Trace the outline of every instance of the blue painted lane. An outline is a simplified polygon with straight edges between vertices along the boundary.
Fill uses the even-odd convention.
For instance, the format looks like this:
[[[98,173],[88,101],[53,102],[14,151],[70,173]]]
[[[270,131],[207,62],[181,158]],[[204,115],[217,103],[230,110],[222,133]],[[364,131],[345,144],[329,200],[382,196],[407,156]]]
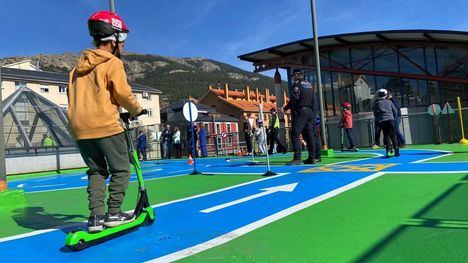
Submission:
[[[372,173],[348,173],[306,174],[294,174],[277,177],[221,192],[157,208],[157,220],[155,224],[124,236],[77,253],[72,253],[63,248],[63,244],[66,234],[61,230],[26,238],[0,243],[3,258],[22,261],[30,259],[33,254],[35,260],[44,261],[51,259],[55,261],[86,262],[106,260],[119,260],[123,258],[132,262],[153,259],[209,240],[266,217],[280,211],[338,188],[365,177]],[[280,192],[268,195],[210,213],[203,213],[199,211],[221,204],[260,193],[263,189],[293,183],[299,183],[292,193]],[[22,247],[22,253],[18,255],[15,249],[15,248]]]

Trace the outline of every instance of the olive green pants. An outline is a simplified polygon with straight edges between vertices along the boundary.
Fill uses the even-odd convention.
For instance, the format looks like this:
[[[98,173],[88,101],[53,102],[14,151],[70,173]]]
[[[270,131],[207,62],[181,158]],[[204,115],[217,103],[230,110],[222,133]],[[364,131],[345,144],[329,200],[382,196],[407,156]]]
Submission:
[[[88,167],[87,173],[88,177],[88,185],[87,189],[89,204],[89,208],[91,212],[91,216],[96,215],[105,215],[106,179],[111,175],[110,183],[108,188],[109,194],[107,202],[108,212],[112,214],[120,212],[120,208],[125,196],[125,193],[129,183],[130,169],[129,157],[127,151],[127,145],[124,133],[120,133],[109,137],[94,139],[78,140],[77,144],[84,161]]]

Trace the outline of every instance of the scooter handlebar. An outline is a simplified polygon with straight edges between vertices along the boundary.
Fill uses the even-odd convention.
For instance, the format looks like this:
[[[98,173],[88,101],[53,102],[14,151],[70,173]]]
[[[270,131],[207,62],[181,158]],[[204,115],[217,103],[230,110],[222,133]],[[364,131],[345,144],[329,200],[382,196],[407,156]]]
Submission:
[[[132,116],[129,112],[119,113],[120,117],[124,123],[129,123],[130,120],[134,120],[135,119],[139,116],[148,114],[148,110],[147,109],[143,109],[140,113],[137,114]]]

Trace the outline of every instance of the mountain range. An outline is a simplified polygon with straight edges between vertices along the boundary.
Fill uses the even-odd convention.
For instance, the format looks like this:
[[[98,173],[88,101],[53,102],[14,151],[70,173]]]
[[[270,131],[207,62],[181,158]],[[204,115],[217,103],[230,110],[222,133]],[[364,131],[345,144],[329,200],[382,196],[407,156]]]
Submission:
[[[127,73],[129,81],[137,83],[158,89],[163,93],[160,99],[161,107],[164,107],[171,103],[181,99],[190,97],[199,98],[207,91],[208,86],[221,87],[226,83],[232,88],[241,89],[245,86],[249,86],[254,89],[264,90],[266,88],[272,88],[274,84],[273,78],[259,74],[249,72],[225,63],[210,59],[198,57],[188,58],[179,58],[148,54],[128,53],[122,57]],[[78,62],[79,54],[67,52],[62,54],[41,54],[33,56],[19,56],[0,59],[0,65],[7,64],[29,59],[40,64],[40,70],[58,72],[67,72]]]

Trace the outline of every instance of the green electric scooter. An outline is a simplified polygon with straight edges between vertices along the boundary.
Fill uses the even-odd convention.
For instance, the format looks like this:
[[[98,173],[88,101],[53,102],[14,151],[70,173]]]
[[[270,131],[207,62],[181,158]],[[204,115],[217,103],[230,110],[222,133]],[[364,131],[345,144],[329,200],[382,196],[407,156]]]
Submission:
[[[127,113],[121,113],[120,116],[125,125],[125,132],[130,162],[134,166],[139,184],[138,189],[139,189],[137,205],[134,211],[135,216],[135,220],[129,223],[110,228],[105,228],[103,231],[95,233],[89,233],[83,230],[73,231],[68,234],[65,241],[66,246],[75,251],[80,251],[90,246],[98,244],[126,233],[138,227],[143,224],[152,224],[155,219],[155,213],[148,200],[147,192],[145,187],[140,165],[137,151],[135,150],[130,133],[129,125],[131,116]]]

